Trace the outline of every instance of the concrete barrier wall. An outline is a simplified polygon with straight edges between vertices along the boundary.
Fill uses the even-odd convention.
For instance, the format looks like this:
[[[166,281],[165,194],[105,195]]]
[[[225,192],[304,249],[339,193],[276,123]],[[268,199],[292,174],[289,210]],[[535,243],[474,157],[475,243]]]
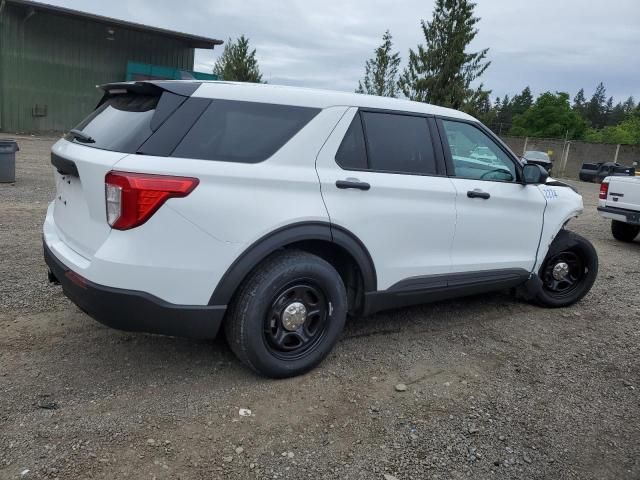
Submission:
[[[554,175],[568,178],[577,179],[582,163],[613,162],[616,158],[616,152],[618,149],[617,163],[630,166],[636,161],[640,166],[640,145],[619,145],[591,143],[576,141],[565,142],[558,139],[551,139],[529,138],[502,136],[502,140],[518,155],[522,155],[525,149],[541,151],[549,153],[554,165]],[[563,156],[566,152],[566,165],[562,170]]]

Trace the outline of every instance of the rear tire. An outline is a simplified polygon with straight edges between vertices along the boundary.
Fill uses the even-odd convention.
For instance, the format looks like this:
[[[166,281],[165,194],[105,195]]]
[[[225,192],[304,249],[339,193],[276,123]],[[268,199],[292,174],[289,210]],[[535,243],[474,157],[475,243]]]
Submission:
[[[562,230],[551,244],[549,251],[538,274],[541,284],[534,297],[534,301],[543,307],[556,308],[570,306],[583,298],[592,288],[598,273],[598,255],[592,244],[586,239],[581,236],[570,231]]]
[[[640,226],[633,225],[623,222],[615,220],[612,220],[611,230],[614,238],[620,241],[625,242],[632,242],[640,232]]]
[[[336,343],[343,328],[347,312],[347,297],[343,281],[331,264],[316,256],[302,251],[286,250],[271,256],[255,269],[243,283],[232,305],[225,323],[225,331],[228,344],[239,359],[257,373],[271,378],[284,378],[303,374],[318,365],[329,353]]]

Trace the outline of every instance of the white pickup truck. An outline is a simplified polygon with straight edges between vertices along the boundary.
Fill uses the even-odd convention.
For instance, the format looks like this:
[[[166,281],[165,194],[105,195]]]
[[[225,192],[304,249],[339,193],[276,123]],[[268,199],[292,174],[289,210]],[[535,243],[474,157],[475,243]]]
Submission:
[[[640,177],[613,176],[604,178],[601,185],[598,210],[603,217],[612,219],[612,235],[618,240],[626,242],[631,242],[637,237],[640,232]]]

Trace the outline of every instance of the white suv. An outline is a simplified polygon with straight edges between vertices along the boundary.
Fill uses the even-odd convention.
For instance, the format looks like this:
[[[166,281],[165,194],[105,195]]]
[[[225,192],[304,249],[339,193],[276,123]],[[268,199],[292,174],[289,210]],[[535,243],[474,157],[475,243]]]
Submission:
[[[597,274],[597,254],[588,241],[562,228],[583,210],[582,198],[569,186],[549,179],[540,166],[523,164],[499,139],[475,119],[461,112],[420,103],[362,95],[255,84],[156,81],[104,85],[104,98],[92,114],[52,148],[58,194],[48,210],[44,226],[44,251],[51,281],[61,283],[65,294],[92,317],[118,329],[212,339],[222,325],[233,352],[256,372],[273,377],[295,376],[314,367],[329,353],[339,337],[347,315],[366,315],[385,309],[515,287],[529,300],[557,308],[575,303],[589,291]]]

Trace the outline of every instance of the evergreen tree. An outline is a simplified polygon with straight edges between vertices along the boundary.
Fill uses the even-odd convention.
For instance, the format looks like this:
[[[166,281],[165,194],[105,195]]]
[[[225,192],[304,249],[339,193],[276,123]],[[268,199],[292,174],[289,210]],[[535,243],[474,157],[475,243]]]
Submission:
[[[436,0],[436,4],[431,22],[420,21],[426,45],[419,45],[416,51],[410,49],[408,65],[401,76],[399,85],[404,95],[410,99],[458,109],[473,109],[484,93],[482,83],[476,90],[470,87],[471,83],[482,75],[491,62],[485,61],[488,49],[470,53],[466,50],[478,32],[476,26],[480,19],[473,15],[475,4],[467,0]]]
[[[389,97],[396,97],[398,92],[398,72],[401,59],[398,53],[393,53],[392,37],[388,29],[382,37],[383,42],[375,51],[375,57],[366,61],[365,66],[365,78],[360,82],[356,92]]]
[[[631,115],[634,110],[636,106],[633,96],[631,96],[622,104],[624,115],[627,116]]]
[[[262,75],[260,72],[256,55],[256,49],[250,50],[249,39],[242,35],[235,41],[230,38],[226,44],[222,53],[216,62],[214,67],[213,72],[224,80],[231,81],[262,83]]]
[[[511,107],[511,111],[513,115],[521,114],[530,108],[533,104],[533,98],[529,85],[518,95],[514,96]]]
[[[625,112],[625,107],[622,102],[618,102],[611,110],[608,117],[608,122],[607,122],[609,126],[617,125],[623,121],[624,121],[627,115]]]
[[[502,128],[510,128],[513,116],[512,106],[512,101],[507,93],[506,94],[497,112],[496,121],[497,123],[502,124]]]
[[[613,97],[609,97],[605,105],[604,111],[603,113],[604,117],[603,121],[605,126],[610,126],[614,125],[618,123],[614,117],[614,112]]]
[[[586,107],[586,99],[583,88],[581,88],[576,95],[573,100],[573,110],[580,114],[582,116],[584,116]]]
[[[465,108],[464,107],[465,112],[479,119],[483,124],[490,124],[494,122],[496,117],[496,113],[492,108],[490,98],[490,91],[485,91],[479,86],[467,100]]]
[[[605,121],[606,94],[606,90],[602,82],[600,82],[590,100],[586,105],[584,115],[585,119],[590,123],[593,128],[603,128]]]

